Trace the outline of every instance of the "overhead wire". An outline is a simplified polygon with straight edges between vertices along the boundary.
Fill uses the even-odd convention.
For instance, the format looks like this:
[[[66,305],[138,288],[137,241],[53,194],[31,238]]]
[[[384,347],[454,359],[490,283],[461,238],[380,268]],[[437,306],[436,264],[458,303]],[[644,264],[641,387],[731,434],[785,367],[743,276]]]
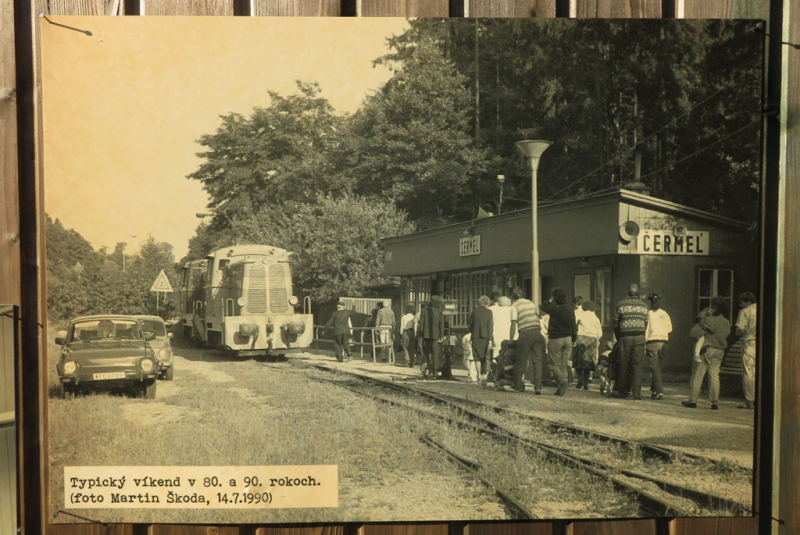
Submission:
[[[745,125],[728,135],[715,141],[708,145],[681,159],[671,163],[655,171],[649,173],[640,177],[642,179],[659,173],[665,169],[672,167],[681,163],[716,145],[760,122],[760,118],[753,119]]]
[[[745,74],[740,72],[732,81],[701,100],[689,109],[681,114],[676,116],[641,140],[636,142],[628,151],[628,157],[638,147],[666,128],[672,125],[682,118],[690,114],[695,110],[715,97],[727,89],[734,87],[739,77]],[[542,203],[549,200],[584,180],[611,163],[617,158],[614,158],[607,161],[598,167],[544,199]]]

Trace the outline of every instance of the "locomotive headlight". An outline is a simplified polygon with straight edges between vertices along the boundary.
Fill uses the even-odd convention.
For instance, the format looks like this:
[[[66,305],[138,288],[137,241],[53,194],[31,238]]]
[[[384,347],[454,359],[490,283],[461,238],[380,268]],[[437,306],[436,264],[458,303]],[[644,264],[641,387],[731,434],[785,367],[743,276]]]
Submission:
[[[148,373],[152,372],[154,368],[154,361],[148,358],[144,358],[140,360],[139,365],[143,372]]]
[[[293,295],[289,299],[289,304],[292,306],[296,306],[299,302],[299,301],[298,297]]]
[[[246,337],[257,336],[259,328],[257,324],[253,323],[243,323],[239,325],[239,334]]]
[[[64,365],[64,373],[68,374],[72,374],[76,372],[77,366],[76,362],[72,361],[67,361]]]
[[[247,299],[244,297],[239,297],[237,301],[237,303],[240,307],[244,307],[247,303]]]

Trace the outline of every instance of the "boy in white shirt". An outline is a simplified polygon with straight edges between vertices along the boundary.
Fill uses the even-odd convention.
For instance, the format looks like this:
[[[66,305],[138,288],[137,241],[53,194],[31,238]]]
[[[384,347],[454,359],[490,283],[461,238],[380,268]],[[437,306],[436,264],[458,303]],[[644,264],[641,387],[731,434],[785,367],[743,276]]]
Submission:
[[[660,299],[657,293],[651,293],[648,297],[651,308],[648,312],[648,323],[645,335],[646,345],[646,352],[652,376],[651,383],[651,400],[663,400],[663,386],[661,374],[661,362],[665,354],[665,347],[672,329],[671,320],[667,312],[660,308]]]

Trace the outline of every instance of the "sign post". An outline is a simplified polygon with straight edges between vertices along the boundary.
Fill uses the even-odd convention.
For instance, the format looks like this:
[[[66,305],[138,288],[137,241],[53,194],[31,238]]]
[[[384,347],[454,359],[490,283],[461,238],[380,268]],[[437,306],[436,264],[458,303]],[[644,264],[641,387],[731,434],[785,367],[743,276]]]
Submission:
[[[164,270],[162,269],[151,287],[149,292],[155,292],[157,296],[157,306],[156,313],[158,316],[159,304],[159,292],[171,293],[174,291],[172,286],[167,277]]]

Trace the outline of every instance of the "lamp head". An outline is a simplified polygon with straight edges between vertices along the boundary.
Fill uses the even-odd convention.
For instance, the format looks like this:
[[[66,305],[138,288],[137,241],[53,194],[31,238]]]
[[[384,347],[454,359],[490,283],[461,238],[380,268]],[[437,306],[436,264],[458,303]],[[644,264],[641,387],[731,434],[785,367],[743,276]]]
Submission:
[[[505,175],[497,175],[497,179],[500,184],[503,184],[505,180]]]
[[[515,143],[516,147],[529,159],[536,159],[540,158],[542,154],[553,142],[542,140],[524,140]]]

